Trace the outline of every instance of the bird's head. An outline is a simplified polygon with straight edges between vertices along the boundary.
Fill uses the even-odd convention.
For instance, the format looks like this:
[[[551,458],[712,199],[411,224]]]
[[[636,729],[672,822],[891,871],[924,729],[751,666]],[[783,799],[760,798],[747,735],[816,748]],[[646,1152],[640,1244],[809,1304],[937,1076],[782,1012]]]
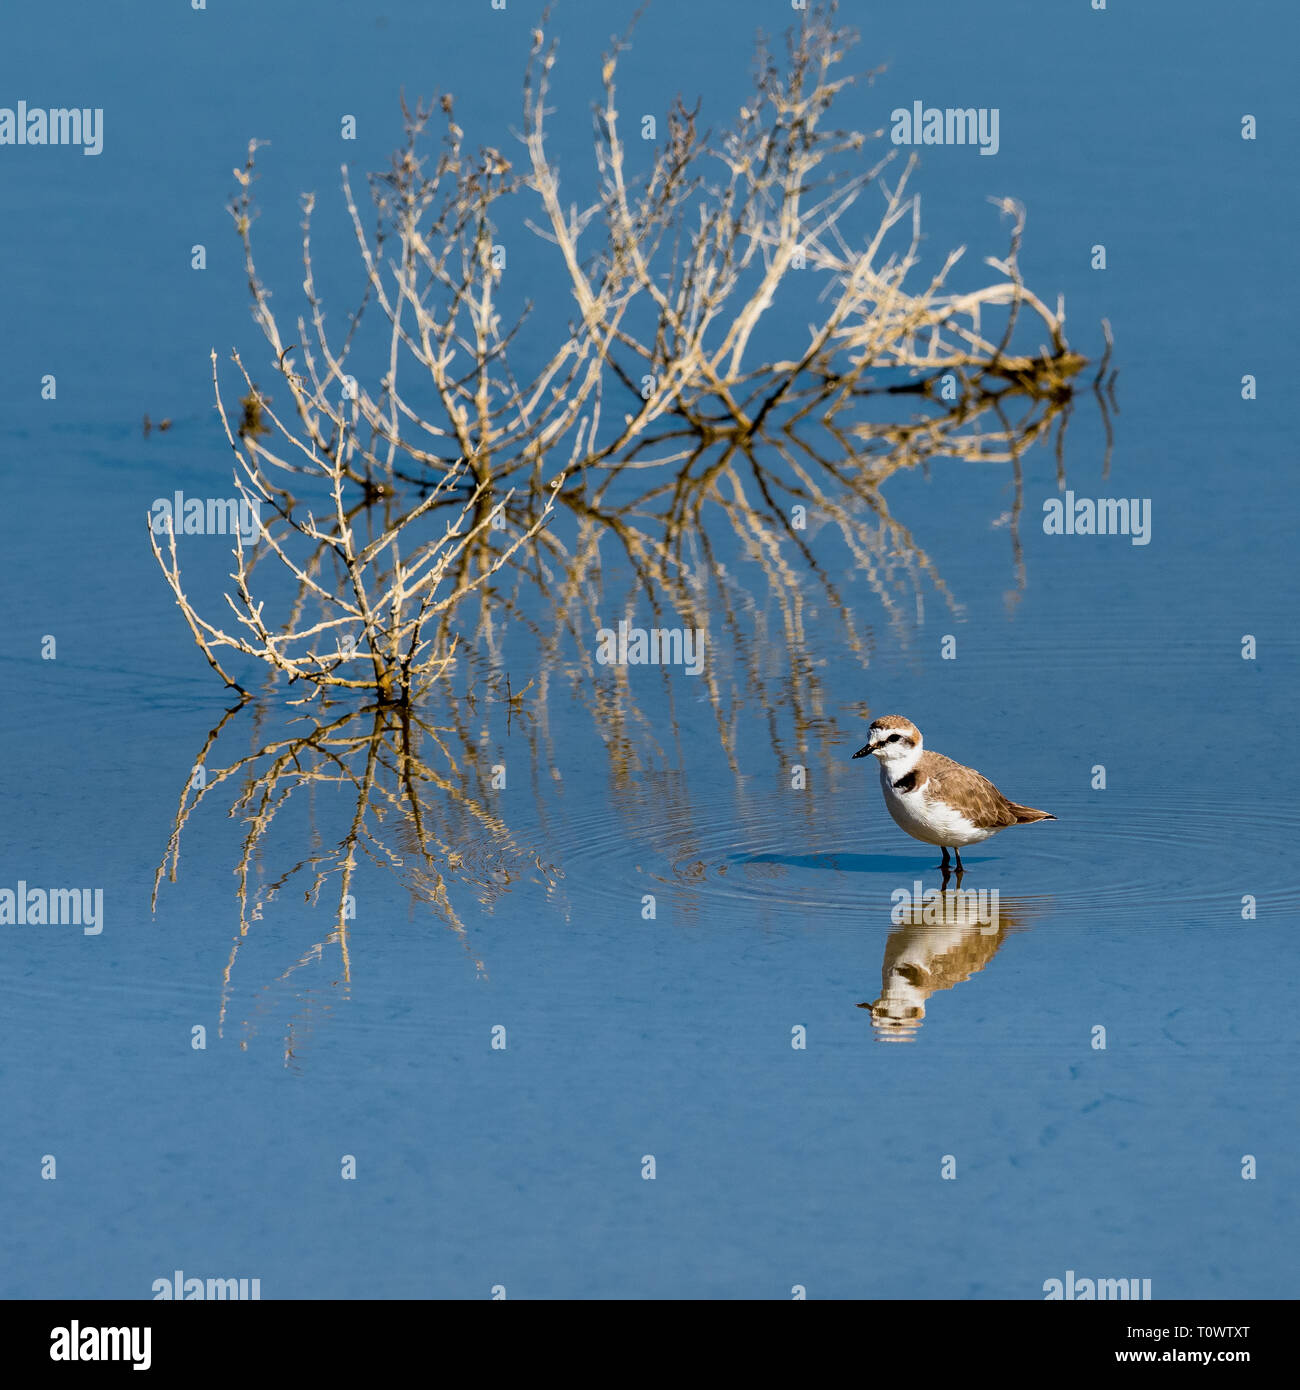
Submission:
[[[894,768],[914,764],[922,749],[923,744],[921,732],[910,720],[898,715],[889,715],[875,719],[869,729],[868,742],[853,755],[854,759],[870,755],[875,756],[881,764]]]

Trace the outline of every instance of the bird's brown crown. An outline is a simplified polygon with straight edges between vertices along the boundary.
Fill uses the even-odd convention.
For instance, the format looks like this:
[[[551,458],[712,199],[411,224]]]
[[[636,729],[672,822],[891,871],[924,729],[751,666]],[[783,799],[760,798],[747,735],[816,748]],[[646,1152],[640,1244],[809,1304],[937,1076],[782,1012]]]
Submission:
[[[871,730],[894,731],[906,733],[915,740],[920,738],[920,733],[916,726],[908,719],[899,715],[886,715],[875,719],[870,726]]]

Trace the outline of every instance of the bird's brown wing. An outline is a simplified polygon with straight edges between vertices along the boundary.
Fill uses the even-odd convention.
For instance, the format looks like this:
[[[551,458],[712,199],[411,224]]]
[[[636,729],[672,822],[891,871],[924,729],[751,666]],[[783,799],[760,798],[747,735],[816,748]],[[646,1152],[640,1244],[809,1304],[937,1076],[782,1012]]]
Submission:
[[[950,803],[972,808],[971,820],[982,828],[1000,828],[1017,823],[1017,817],[1009,802],[991,782],[976,771],[942,755],[927,752],[924,768],[917,768],[928,776],[927,794]]]

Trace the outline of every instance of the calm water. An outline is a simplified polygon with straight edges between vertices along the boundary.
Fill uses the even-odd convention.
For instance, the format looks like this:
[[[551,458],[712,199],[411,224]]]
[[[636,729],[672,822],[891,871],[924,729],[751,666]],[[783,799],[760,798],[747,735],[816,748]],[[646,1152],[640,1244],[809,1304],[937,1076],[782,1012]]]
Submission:
[[[303,744],[310,773],[253,843],[248,819],[281,743],[314,730],[278,693],[235,712],[187,634],[149,553],[143,516],[160,494],[229,495],[230,456],[212,410],[208,352],[237,345],[267,373],[225,204],[248,138],[261,137],[263,277],[296,310],[297,193],[316,189],[323,274],[351,268],[337,167],[380,168],[401,134],[396,95],[452,87],[469,140],[510,148],[534,7],[482,2],[358,16],[350,4],[268,14],[252,4],[13,16],[0,67],[0,104],[103,106],[104,153],[0,147],[0,380],[6,525],[3,756],[6,815],[1,883],[102,887],[104,931],[3,926],[0,1295],[148,1297],[160,1276],[259,1277],[263,1297],[728,1296],[1038,1297],[1050,1277],[1150,1277],[1156,1298],[1294,1296],[1297,1041],[1287,983],[1300,891],[1296,886],[1294,456],[1287,380],[1295,193],[1285,100],[1299,25],[1272,6],[1187,4],[1169,18],[1025,4],[870,7],[858,64],[888,71],[846,99],[843,122],[876,130],[911,102],[1000,108],[1000,150],[922,149],[926,273],[965,243],[969,285],[1006,245],[994,193],[1026,203],[1025,280],[1048,301],[1065,294],[1071,345],[1094,358],[1114,325],[1117,414],[1080,389],[1058,454],[1060,420],[1013,465],[937,456],[888,476],[870,496],[842,494],[846,518],[765,551],[741,508],[711,499],[675,539],[698,564],[689,602],[710,637],[706,672],[594,666],[597,625],[661,621],[614,540],[569,608],[525,582],[499,608],[470,607],[457,680],[406,730],[338,705],[333,760]],[[939,886],[935,855],[888,820],[874,768],[850,760],[872,716],[910,716],[931,744],[1060,818],[971,847],[964,885],[1000,894],[998,929],[953,930],[890,920],[897,889]],[[655,2],[623,60],[620,102],[629,118],[699,91],[719,122],[743,99],[753,24],[785,25],[785,8]],[[555,145],[564,171],[585,178],[598,58],[627,7],[561,6]],[[1150,498],[1151,541],[1043,534],[1059,471],[1077,496]],[[346,839],[358,807],[352,773],[382,749],[352,886],[356,919],[337,932],[338,875],[310,894],[317,863]],[[542,314],[565,323],[573,307],[523,232],[509,261]],[[225,542],[193,539],[184,557],[201,596],[220,593]],[[397,771],[406,755],[438,855],[422,860]],[[192,767],[236,770],[190,811],[167,859]],[[796,340],[813,310],[794,300],[778,310]],[[925,1011],[897,1028],[881,998]],[[339,140],[340,113],[358,116],[358,140]]]

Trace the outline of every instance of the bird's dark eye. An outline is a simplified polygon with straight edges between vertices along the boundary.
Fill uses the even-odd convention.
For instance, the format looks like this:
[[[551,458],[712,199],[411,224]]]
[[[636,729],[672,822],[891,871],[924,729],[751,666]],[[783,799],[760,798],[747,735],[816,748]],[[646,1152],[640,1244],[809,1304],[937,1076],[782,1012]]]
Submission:
[[[896,733],[890,735],[887,741],[892,742],[899,741],[901,736]]]

